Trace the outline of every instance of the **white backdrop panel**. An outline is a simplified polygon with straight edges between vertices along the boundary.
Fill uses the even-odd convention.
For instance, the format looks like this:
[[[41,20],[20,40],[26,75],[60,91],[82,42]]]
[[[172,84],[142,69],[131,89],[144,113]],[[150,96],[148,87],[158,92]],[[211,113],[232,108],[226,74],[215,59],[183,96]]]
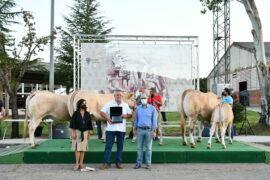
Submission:
[[[81,43],[81,89],[96,91],[103,90],[108,93],[112,93],[114,90],[118,89],[126,91],[136,92],[141,87],[148,89],[155,87],[158,93],[165,99],[164,111],[176,111],[176,96],[182,91],[189,88],[195,88],[192,84],[192,72],[192,66],[196,66],[192,62],[193,58],[192,45],[174,44],[147,44],[113,43]]]

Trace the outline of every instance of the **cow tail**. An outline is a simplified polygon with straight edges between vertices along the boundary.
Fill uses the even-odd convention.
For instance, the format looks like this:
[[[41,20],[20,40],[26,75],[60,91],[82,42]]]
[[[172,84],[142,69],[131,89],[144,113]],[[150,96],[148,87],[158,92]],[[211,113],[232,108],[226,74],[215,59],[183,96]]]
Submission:
[[[25,107],[25,116],[24,125],[23,138],[26,138],[27,136],[28,121],[29,117],[29,108],[28,108],[30,100],[36,95],[37,91],[32,92],[28,97],[27,96]]]
[[[178,109],[180,116],[181,125],[182,133],[185,133],[185,120],[186,114],[185,116],[184,108],[183,104],[186,93],[185,93],[186,91],[183,92],[183,93],[179,95],[179,98],[177,102],[178,102]]]

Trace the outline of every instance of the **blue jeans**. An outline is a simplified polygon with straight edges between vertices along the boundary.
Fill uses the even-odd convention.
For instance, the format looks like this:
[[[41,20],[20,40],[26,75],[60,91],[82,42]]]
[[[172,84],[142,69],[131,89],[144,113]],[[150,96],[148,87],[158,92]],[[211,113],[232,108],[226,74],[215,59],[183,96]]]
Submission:
[[[109,164],[110,164],[110,161],[111,153],[114,142],[115,136],[117,140],[117,153],[115,163],[121,163],[122,161],[122,156],[123,146],[125,134],[125,132],[115,131],[106,131],[106,142],[104,158],[104,163]]]
[[[145,154],[145,161],[146,165],[151,165],[152,147],[152,130],[150,129],[145,130],[138,128],[137,131],[137,165],[141,165],[143,160],[143,149],[145,144],[146,149]]]
[[[103,138],[102,137],[101,123],[101,121],[96,121],[97,128],[98,138],[99,139]]]

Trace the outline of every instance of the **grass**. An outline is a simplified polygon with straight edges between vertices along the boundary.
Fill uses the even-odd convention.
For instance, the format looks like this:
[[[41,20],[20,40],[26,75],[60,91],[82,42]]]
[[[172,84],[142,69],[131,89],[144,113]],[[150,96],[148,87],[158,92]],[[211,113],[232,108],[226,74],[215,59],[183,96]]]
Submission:
[[[252,111],[247,111],[247,118],[250,123],[250,124],[255,135],[263,135],[265,136],[270,135],[270,126],[266,126],[258,123],[259,119],[260,118],[259,113]],[[180,124],[179,127],[171,127],[163,128],[163,135],[168,136],[180,136],[181,134]],[[180,121],[179,114],[176,112],[167,112],[166,114],[168,122],[169,121]],[[48,124],[46,123],[42,123],[43,128],[42,135],[42,136],[46,137],[47,136],[48,138]],[[23,123],[19,123],[19,133],[22,138],[23,132]],[[0,127],[2,131],[2,136],[4,132],[5,123],[1,120],[0,121]],[[6,137],[9,137],[11,134],[11,124],[10,122],[8,127]],[[238,134],[242,125],[242,121],[241,123],[237,123],[235,124],[237,131]],[[96,127],[91,134],[96,135],[97,133]],[[130,132],[130,128],[127,128],[127,134]],[[19,118],[23,118],[25,117],[21,117]]]

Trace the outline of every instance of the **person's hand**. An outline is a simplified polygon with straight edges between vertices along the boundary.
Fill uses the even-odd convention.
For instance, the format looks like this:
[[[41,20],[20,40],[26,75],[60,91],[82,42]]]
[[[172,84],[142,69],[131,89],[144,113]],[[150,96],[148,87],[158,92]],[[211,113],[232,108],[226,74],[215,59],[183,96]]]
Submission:
[[[109,124],[112,124],[112,120],[113,119],[109,118],[107,120]]]
[[[74,140],[78,137],[77,136],[75,132],[72,132],[71,138]]]
[[[137,131],[134,127],[133,132],[133,133],[134,138],[137,134]]]
[[[152,133],[152,137],[155,138],[156,136],[156,132],[154,130]]]
[[[123,113],[121,116],[122,119],[125,119],[125,115]]]

